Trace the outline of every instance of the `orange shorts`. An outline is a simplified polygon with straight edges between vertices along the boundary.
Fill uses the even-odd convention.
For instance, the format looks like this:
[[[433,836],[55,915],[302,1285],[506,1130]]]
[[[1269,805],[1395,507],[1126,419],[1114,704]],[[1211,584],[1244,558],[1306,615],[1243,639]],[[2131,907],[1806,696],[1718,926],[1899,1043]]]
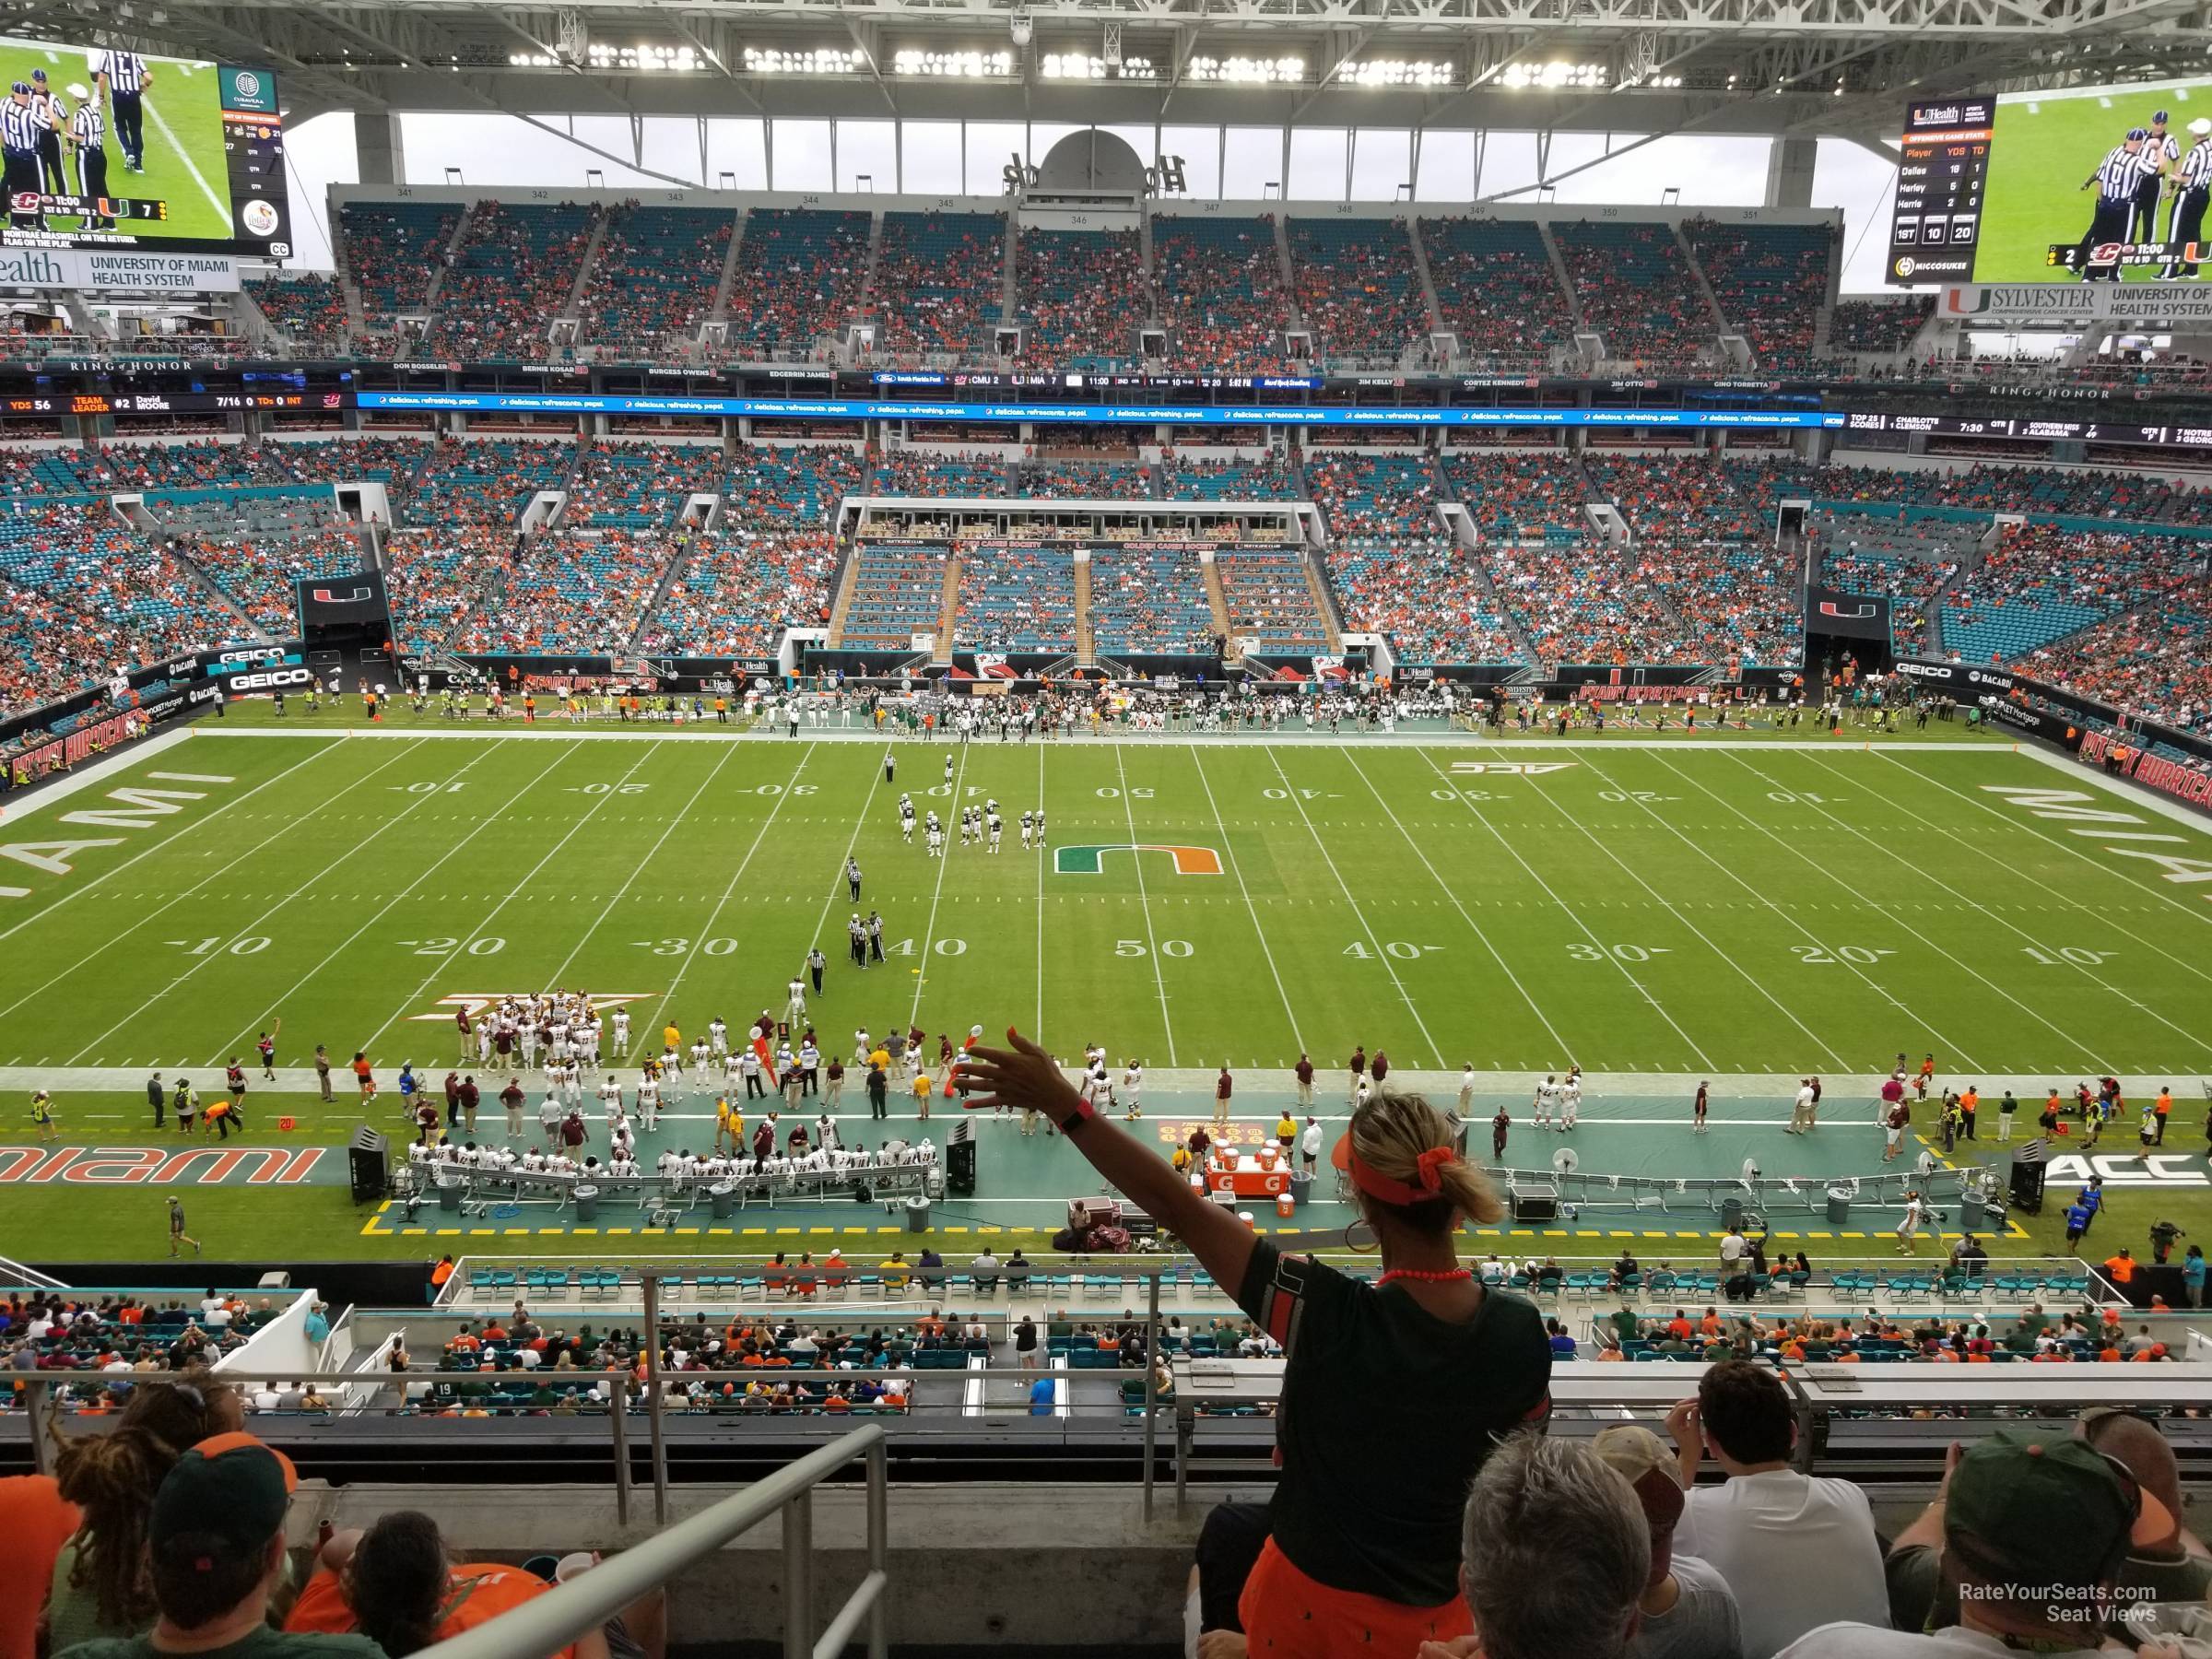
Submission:
[[[1335,1589],[1318,1583],[1292,1564],[1270,1537],[1248,1578],[1239,1604],[1239,1615],[1253,1659],[1336,1659],[1355,1652],[1369,1659],[1412,1659],[1423,1641],[1445,1641],[1473,1633],[1473,1619],[1462,1597],[1432,1607],[1407,1606],[1363,1594]]]

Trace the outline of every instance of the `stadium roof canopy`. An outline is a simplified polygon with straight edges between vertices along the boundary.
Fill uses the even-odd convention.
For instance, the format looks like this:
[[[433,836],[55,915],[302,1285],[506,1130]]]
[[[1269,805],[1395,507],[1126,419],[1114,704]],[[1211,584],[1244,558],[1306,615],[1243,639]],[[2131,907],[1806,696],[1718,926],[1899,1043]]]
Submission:
[[[585,0],[552,8],[463,0],[0,0],[9,33],[127,41],[147,50],[274,66],[293,122],[333,108],[393,112],[500,110],[529,114],[1029,121],[1127,126],[1231,124],[1875,136],[1894,133],[1906,100],[2212,74],[2212,7],[2203,0]]]

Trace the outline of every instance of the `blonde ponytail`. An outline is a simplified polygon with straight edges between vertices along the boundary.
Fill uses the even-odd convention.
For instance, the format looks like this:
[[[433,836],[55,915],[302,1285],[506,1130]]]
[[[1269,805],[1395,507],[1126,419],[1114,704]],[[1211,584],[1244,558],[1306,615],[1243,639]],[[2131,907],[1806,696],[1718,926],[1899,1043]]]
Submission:
[[[1389,1208],[1418,1231],[1445,1231],[1464,1222],[1492,1223],[1505,1213],[1504,1202],[1484,1171],[1460,1158],[1436,1159],[1436,1149],[1452,1147],[1453,1137],[1444,1113],[1420,1095],[1385,1090],[1375,1095],[1353,1115],[1349,1130],[1353,1151],[1362,1164],[1386,1179],[1425,1190],[1424,1165],[1434,1180],[1436,1197],[1411,1204],[1394,1203],[1367,1193],[1364,1200]]]

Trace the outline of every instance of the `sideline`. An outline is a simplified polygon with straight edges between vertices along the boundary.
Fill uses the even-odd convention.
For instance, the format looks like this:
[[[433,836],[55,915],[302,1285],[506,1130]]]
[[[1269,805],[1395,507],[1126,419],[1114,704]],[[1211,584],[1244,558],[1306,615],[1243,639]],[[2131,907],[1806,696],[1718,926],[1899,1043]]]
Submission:
[[[160,755],[194,735],[194,726],[188,724],[155,735],[115,750],[88,765],[76,768],[65,774],[25,786],[24,790],[0,795],[0,823],[15,824],[48,806]],[[19,808],[11,805],[20,794],[26,799]]]
[[[2176,822],[2212,835],[2212,820],[2203,812],[2128,778],[2120,777],[2086,765],[2071,756],[2054,754],[2036,746],[2015,746],[2018,749],[2077,782],[2083,782]]]

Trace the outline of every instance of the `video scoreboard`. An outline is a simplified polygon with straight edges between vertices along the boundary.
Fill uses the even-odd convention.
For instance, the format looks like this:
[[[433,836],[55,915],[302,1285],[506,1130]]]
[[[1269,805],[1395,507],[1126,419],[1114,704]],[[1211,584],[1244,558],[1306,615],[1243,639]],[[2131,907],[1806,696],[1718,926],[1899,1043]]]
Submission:
[[[1907,110],[1890,235],[1888,278],[1893,285],[1968,280],[1973,273],[1982,228],[1994,126],[1994,99],[1986,95],[1912,103]]]

